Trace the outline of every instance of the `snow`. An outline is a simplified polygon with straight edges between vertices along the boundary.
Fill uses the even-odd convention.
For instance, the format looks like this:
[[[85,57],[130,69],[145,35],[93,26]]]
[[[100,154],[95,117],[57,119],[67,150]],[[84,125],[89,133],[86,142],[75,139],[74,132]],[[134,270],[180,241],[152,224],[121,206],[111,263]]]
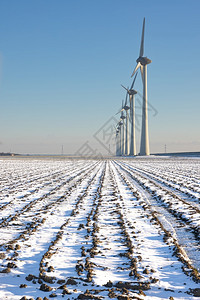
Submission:
[[[38,297],[49,298],[55,293],[57,299],[77,299],[80,294],[92,294],[103,299],[116,298],[121,295],[139,299],[188,299],[198,299],[191,290],[200,289],[200,259],[199,236],[200,216],[199,212],[200,186],[199,159],[161,158],[144,158],[110,160],[77,160],[53,158],[25,158],[0,159],[0,299],[20,299],[24,296],[34,299]],[[40,289],[43,283],[52,289],[46,292]],[[30,280],[26,279],[29,274],[35,275]],[[192,276],[196,267],[196,277]],[[4,273],[9,266],[10,272]]]

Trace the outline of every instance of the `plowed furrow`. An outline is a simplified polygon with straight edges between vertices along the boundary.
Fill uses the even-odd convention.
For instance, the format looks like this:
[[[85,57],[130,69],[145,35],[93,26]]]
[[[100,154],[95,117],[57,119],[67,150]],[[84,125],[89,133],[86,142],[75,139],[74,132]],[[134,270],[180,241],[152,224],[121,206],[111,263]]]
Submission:
[[[185,200],[179,197],[170,190],[160,185],[154,181],[141,175],[140,173],[131,171],[127,167],[120,165],[121,168],[131,176],[133,180],[137,181],[139,185],[149,193],[150,193],[153,198],[159,203],[157,204],[163,206],[180,221],[185,223],[187,226],[194,234],[195,238],[199,239],[200,233],[200,209],[197,207],[192,205]]]
[[[196,191],[192,190],[187,187],[183,186],[183,184],[177,184],[177,182],[171,181],[168,177],[167,181],[166,178],[153,173],[153,172],[148,171],[141,169],[129,166],[128,164],[122,164],[131,171],[137,173],[141,174],[144,178],[150,179],[150,180],[162,188],[162,187],[166,189],[170,192],[171,192],[179,198],[183,199],[188,205],[192,205],[198,209],[200,209],[199,202],[200,204],[200,193]],[[199,188],[200,190],[200,186],[199,184]]]
[[[188,274],[192,276],[195,281],[200,281],[200,276],[196,268],[196,264],[198,265],[198,257],[194,252],[195,258],[194,257],[195,268],[192,262],[188,257],[188,253],[186,255],[184,248],[187,248],[187,244],[189,243],[195,247],[194,237],[196,238],[196,235],[194,236],[194,231],[190,227],[189,234],[186,228],[181,226],[180,219],[177,224],[176,217],[173,221],[174,216],[173,214],[171,220],[168,215],[162,214],[162,210],[160,208],[160,203],[154,203],[151,199],[152,195],[146,190],[138,179],[133,177],[128,171],[122,168],[122,166],[115,164],[119,173],[123,179],[129,187],[133,192],[139,193],[138,196],[141,202],[142,208],[148,213],[148,209],[152,219],[153,216],[152,222],[160,226],[161,229],[164,230],[165,234],[164,240],[168,241],[171,240],[175,246],[175,254],[179,259],[181,256],[181,260],[188,271],[184,271]],[[180,235],[178,231],[180,226],[181,230],[185,231],[184,236],[185,234],[185,242],[182,235]],[[193,252],[190,253],[192,260],[193,258]],[[170,215],[172,210],[169,210]],[[198,249],[196,247],[196,252]],[[191,234],[193,235],[191,238]],[[183,243],[186,242],[186,244]]]
[[[79,179],[77,177],[77,181],[74,184],[67,188],[67,192],[65,191],[63,195],[54,198],[54,201],[44,203],[43,198],[40,204],[40,201],[38,207],[35,202],[35,208],[33,204],[30,212],[27,210],[22,214],[17,216],[16,219],[11,219],[7,225],[0,230],[1,236],[1,241],[5,242],[1,245],[2,249],[10,250],[15,251],[15,244],[21,241],[27,241],[33,233],[37,232],[40,227],[45,225],[50,215],[52,219],[53,218],[55,211],[60,209],[63,205],[76,195],[79,191],[81,192],[85,187],[89,186],[88,180],[93,172],[98,169],[97,165],[96,167],[91,169],[89,173],[87,170],[87,174],[82,174]],[[12,230],[12,235],[9,234],[9,225]],[[16,227],[15,231],[12,227]]]
[[[7,202],[1,206],[0,209],[0,217],[3,216],[5,220],[6,212],[5,210],[7,210],[7,214],[12,212],[12,210],[14,211],[22,209],[23,211],[23,208],[27,202],[31,202],[31,199],[38,200],[44,197],[48,194],[52,193],[59,188],[59,186],[66,184],[78,176],[82,173],[87,172],[87,170],[91,167],[89,166],[85,167],[87,168],[79,169],[75,169],[72,173],[73,175],[67,172],[67,174],[62,174],[59,176],[57,176],[55,180],[51,181],[51,180],[43,185],[42,187],[33,188],[31,192],[25,192],[20,196],[16,196],[9,195],[8,200],[7,197],[1,199],[1,202]],[[25,184],[24,185],[24,189],[27,190],[27,188]]]
[[[8,227],[9,224],[13,225],[13,220],[15,225],[17,225],[17,221],[21,215],[26,214],[27,211],[30,213],[32,209],[33,208],[37,206],[37,211],[47,210],[47,207],[51,205],[59,198],[63,197],[70,191],[72,187],[75,187],[75,184],[82,181],[86,176],[88,172],[88,168],[85,169],[80,171],[66,180],[58,183],[49,191],[45,192],[39,197],[33,200],[30,200],[33,198],[28,198],[27,201],[22,203],[24,205],[19,205],[19,209],[17,203],[16,206],[14,201],[12,204],[12,209],[7,208],[9,213],[14,213],[7,216],[9,217],[5,217],[6,214],[4,210],[4,212],[3,216],[4,216],[3,220],[0,223],[0,228],[7,227]],[[59,192],[62,188],[63,191],[59,197]],[[93,167],[90,171],[94,168],[96,167],[94,165]],[[18,222],[22,226],[23,223]]]
[[[94,172],[90,178],[87,185],[85,185],[83,190],[78,192],[76,196],[76,201],[74,207],[71,211],[70,215],[66,216],[61,225],[54,234],[54,238],[51,238],[48,249],[42,254],[42,258],[39,264],[39,274],[29,274],[26,278],[29,282],[34,284],[38,283],[38,289],[47,283],[50,288],[57,290],[57,295],[60,296],[68,292],[64,285],[61,288],[61,283],[66,282],[65,278],[74,285],[77,280],[87,281],[88,273],[86,269],[85,251],[84,249],[88,247],[88,249],[92,247],[92,240],[89,229],[90,227],[87,223],[89,216],[93,215],[95,202],[99,191],[99,186],[104,175],[104,166],[101,165],[99,169]],[[27,249],[22,249],[18,255],[23,257]],[[58,261],[62,261],[61,265]],[[89,233],[88,237],[85,236]],[[84,265],[84,267],[80,267]],[[27,270],[28,266],[26,266]]]

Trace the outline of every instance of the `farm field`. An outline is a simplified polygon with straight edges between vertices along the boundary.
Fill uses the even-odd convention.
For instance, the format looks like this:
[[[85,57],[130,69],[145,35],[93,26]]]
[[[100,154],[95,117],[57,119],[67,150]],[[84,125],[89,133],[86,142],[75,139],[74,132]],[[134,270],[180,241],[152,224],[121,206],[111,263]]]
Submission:
[[[200,299],[200,159],[196,158],[155,157],[128,159],[102,159],[96,160],[56,158],[18,158],[0,158],[0,299],[65,299],[172,299]]]

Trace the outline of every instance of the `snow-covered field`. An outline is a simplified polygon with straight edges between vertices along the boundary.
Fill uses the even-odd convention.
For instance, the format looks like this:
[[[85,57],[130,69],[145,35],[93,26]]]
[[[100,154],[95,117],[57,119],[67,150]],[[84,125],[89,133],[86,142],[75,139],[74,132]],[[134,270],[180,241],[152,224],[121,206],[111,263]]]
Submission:
[[[151,157],[147,158],[106,160],[87,160],[52,158],[0,158],[0,299],[59,299],[150,299],[154,300],[165,299],[200,299],[200,159],[189,159]]]

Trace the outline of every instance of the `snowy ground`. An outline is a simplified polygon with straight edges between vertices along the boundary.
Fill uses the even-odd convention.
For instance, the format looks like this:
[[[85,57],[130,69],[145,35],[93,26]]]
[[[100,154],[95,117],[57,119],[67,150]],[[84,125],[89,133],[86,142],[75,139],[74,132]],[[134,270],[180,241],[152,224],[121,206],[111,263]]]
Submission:
[[[148,158],[105,160],[75,160],[71,159],[7,158],[0,159],[0,299],[47,299],[116,299],[200,299],[200,159],[164,158],[154,157]]]

